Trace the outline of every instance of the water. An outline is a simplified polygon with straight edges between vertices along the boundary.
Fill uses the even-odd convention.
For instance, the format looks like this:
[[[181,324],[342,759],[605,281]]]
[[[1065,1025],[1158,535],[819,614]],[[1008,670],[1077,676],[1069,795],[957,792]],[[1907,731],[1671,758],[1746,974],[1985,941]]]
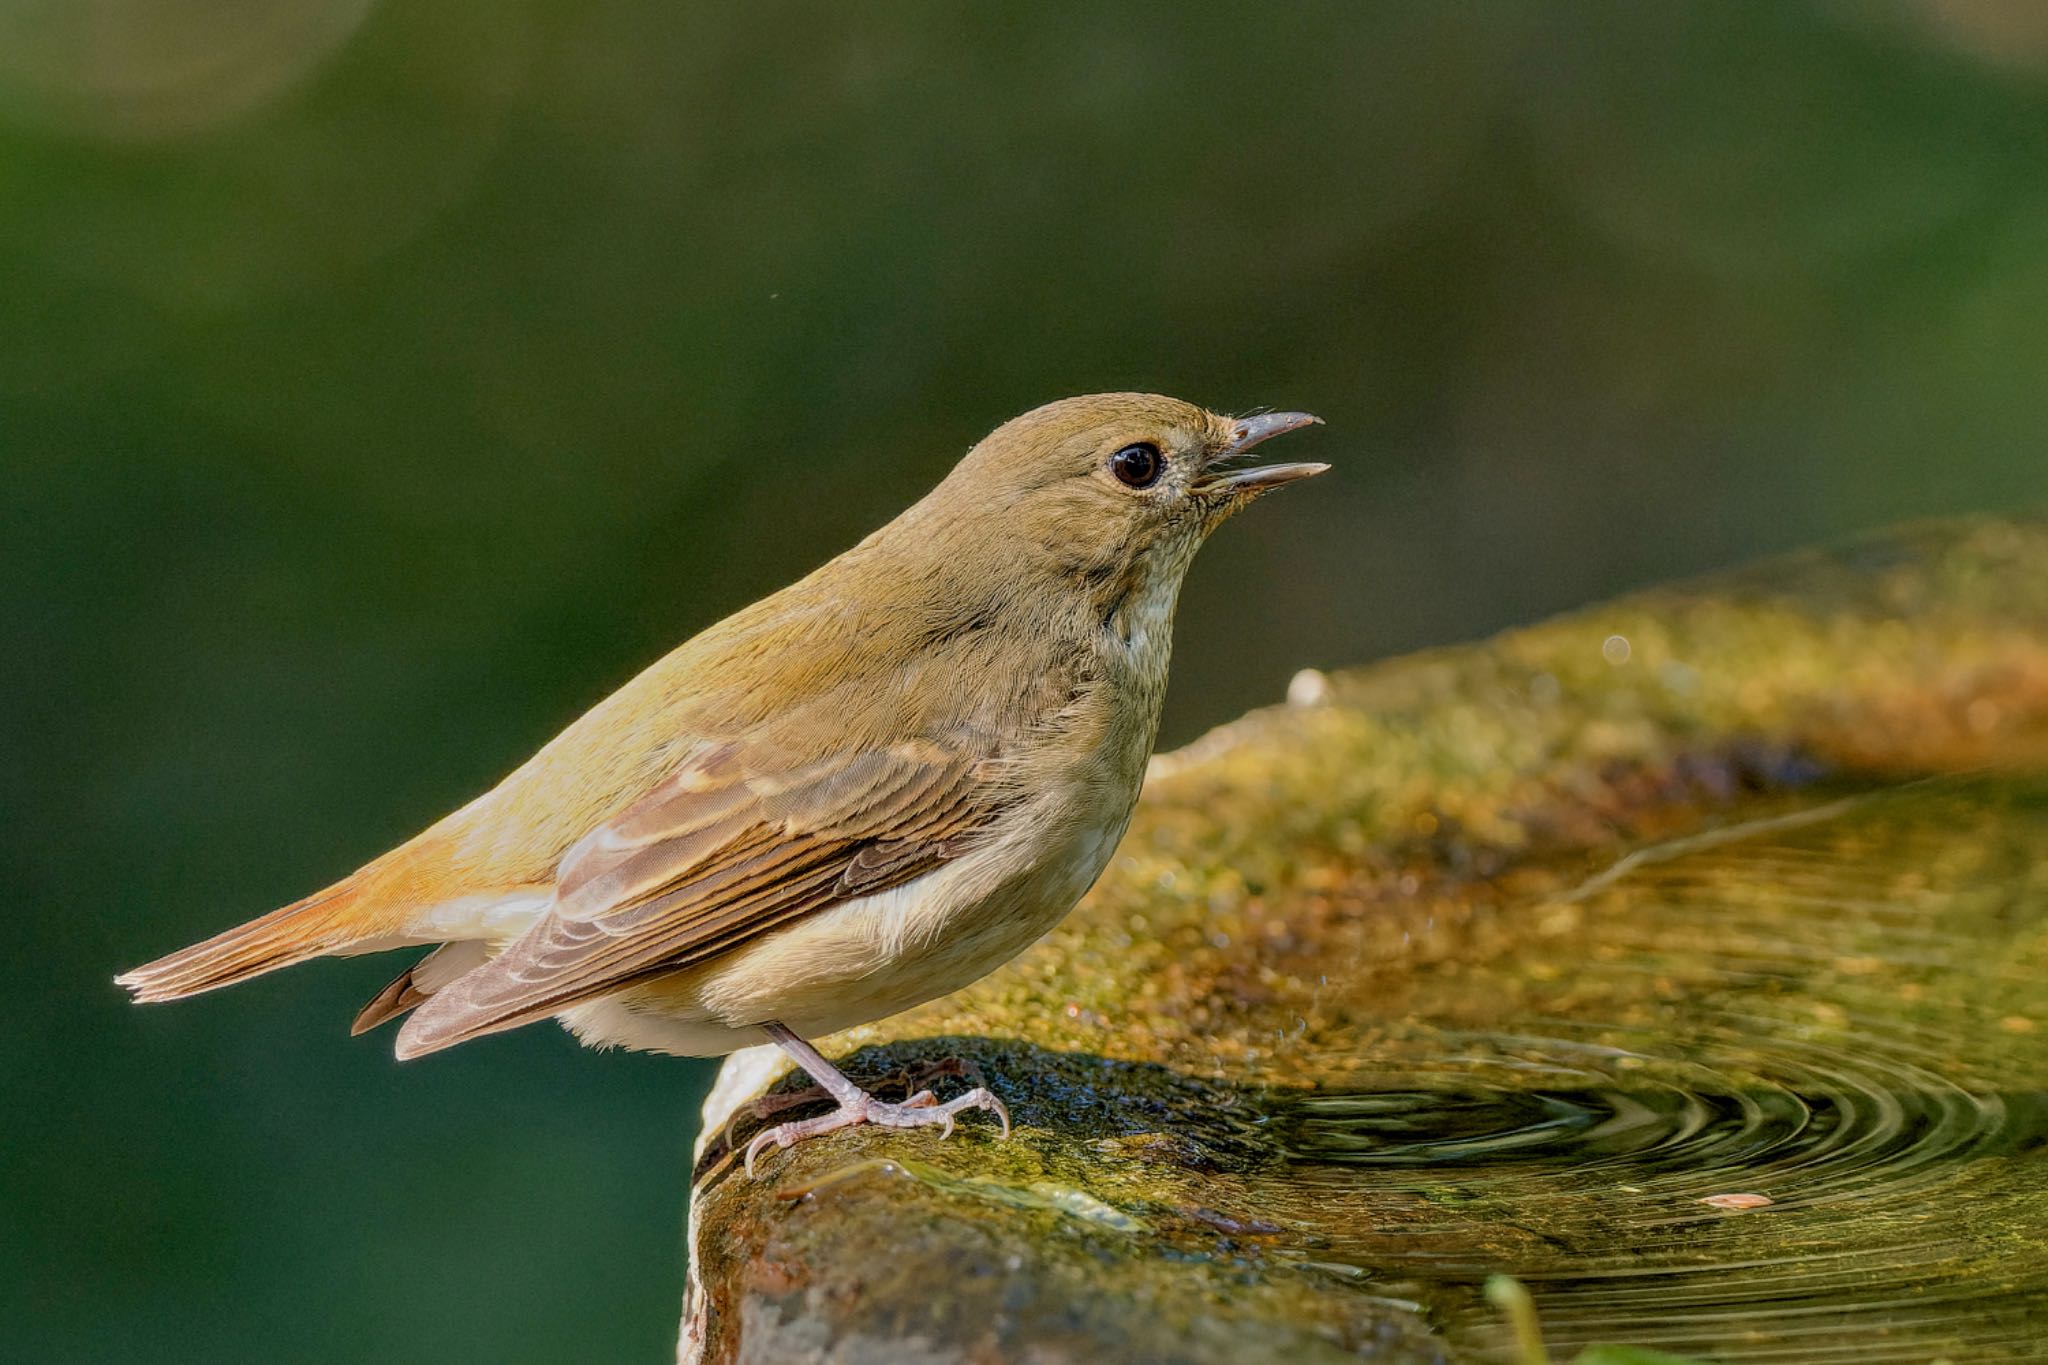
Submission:
[[[2048,786],[1984,778],[1775,806],[1678,843],[1647,846],[1619,864],[1503,901],[1470,926],[1470,943],[1417,981],[1395,1017],[1356,1048],[1296,1059],[1318,1082],[1269,1102],[1281,1157],[1259,1194],[1289,1235],[1277,1250],[1318,1265],[1354,1267],[1370,1291],[1425,1304],[1456,1349],[1506,1351],[1506,1326],[1478,1292],[1486,1274],[1506,1270],[1532,1289],[1553,1350],[1614,1341],[1731,1361],[2048,1359]]]

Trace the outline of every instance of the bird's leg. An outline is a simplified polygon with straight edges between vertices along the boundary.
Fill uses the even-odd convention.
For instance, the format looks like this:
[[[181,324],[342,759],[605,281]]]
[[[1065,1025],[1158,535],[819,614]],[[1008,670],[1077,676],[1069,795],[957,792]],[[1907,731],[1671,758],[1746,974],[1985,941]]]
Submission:
[[[899,1089],[908,1097],[904,1103],[913,1107],[936,1105],[937,1101],[928,1086],[940,1078],[963,1078],[976,1087],[985,1087],[985,1078],[978,1065],[958,1055],[903,1065],[866,1084],[870,1095]],[[815,1083],[804,1088],[763,1095],[739,1105],[726,1120],[721,1131],[720,1146],[729,1151],[734,1148],[732,1129],[744,1117],[759,1123],[785,1111],[832,1098],[829,1092]]]
[[[941,1078],[967,1078],[976,1086],[985,1084],[983,1075],[974,1063],[958,1056],[903,1065],[867,1083],[869,1093],[900,1089],[910,1097],[927,1090],[930,1083]],[[743,1114],[761,1122],[783,1111],[832,1098],[832,1093],[815,1083],[807,1087],[760,1096],[746,1102],[725,1125],[728,1138],[732,1124]],[[919,1097],[925,1103],[936,1103],[935,1099]]]
[[[1000,1120],[1003,1136],[1008,1137],[1010,1125],[1006,1106],[989,1090],[981,1085],[941,1105],[930,1090],[921,1090],[898,1105],[878,1100],[851,1081],[804,1040],[779,1023],[771,1021],[763,1025],[764,1030],[839,1106],[828,1114],[781,1124],[756,1135],[746,1148],[743,1162],[750,1178],[754,1175],[755,1158],[769,1144],[783,1150],[806,1138],[869,1122],[892,1127],[941,1126],[941,1138],[951,1134],[955,1115],[972,1108],[990,1109]]]
[[[871,1095],[899,1089],[908,1097],[904,1103],[935,1104],[937,1100],[929,1093],[929,1083],[941,1077],[971,1077],[976,1086],[984,1083],[979,1068],[961,1058],[950,1057],[928,1062],[920,1062],[900,1067],[864,1084]],[[789,1110],[831,1099],[831,1093],[814,1083],[805,1087],[758,1096],[738,1106],[723,1124],[720,1143],[727,1151],[734,1148],[732,1128],[745,1117],[758,1123]]]

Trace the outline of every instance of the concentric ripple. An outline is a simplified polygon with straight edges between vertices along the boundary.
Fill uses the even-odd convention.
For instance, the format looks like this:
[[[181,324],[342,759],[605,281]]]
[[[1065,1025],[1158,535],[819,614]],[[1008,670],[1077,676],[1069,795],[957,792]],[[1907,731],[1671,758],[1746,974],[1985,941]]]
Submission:
[[[1591,890],[1504,909],[1501,952],[1442,973],[1358,1052],[1314,1059],[1323,1084],[1272,1109],[1291,1179],[1323,1203],[1315,1225],[1355,1230],[1303,1255],[1365,1268],[1379,1289],[1435,1305],[1454,1341],[1481,1350],[1505,1347],[1501,1324],[1474,1292],[1484,1275],[1505,1268],[1531,1286],[1554,1349],[1615,1341],[1730,1361],[2048,1360],[2048,807],[2034,790],[1948,783],[1845,803],[1810,822],[1770,820],[1668,850],[1647,850]]]

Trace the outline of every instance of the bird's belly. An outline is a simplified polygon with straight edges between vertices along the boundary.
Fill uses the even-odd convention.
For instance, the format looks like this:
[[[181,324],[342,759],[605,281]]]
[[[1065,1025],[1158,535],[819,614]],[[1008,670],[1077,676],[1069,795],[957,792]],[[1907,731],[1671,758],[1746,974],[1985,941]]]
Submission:
[[[586,1041],[692,1055],[714,1055],[762,1041],[759,1023],[777,1019],[801,1035],[815,1037],[876,1020],[960,989],[1021,953],[1058,922],[1094,882],[1120,839],[1127,816],[1054,839],[1034,858],[1024,836],[996,842],[904,885],[828,909],[713,961],[568,1012],[563,1020]]]

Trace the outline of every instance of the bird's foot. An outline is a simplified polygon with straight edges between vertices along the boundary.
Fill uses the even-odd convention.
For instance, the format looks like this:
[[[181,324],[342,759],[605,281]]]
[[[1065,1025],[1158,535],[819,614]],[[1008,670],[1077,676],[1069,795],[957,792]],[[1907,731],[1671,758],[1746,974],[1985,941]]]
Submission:
[[[798,1141],[865,1123],[901,1128],[940,1125],[942,1140],[954,1130],[955,1116],[972,1109],[987,1109],[998,1118],[1004,1139],[1010,1135],[1010,1120],[1005,1104],[985,1086],[978,1086],[941,1105],[930,1090],[920,1090],[901,1103],[884,1102],[863,1091],[856,1091],[834,1111],[806,1119],[783,1123],[757,1134],[745,1149],[744,1166],[749,1178],[754,1178],[757,1154],[770,1145],[786,1150]]]
[[[985,1078],[977,1065],[969,1060],[955,1056],[902,1066],[871,1081],[867,1088],[871,1095],[899,1093],[911,1098],[941,1078],[968,1079],[974,1087],[986,1088]],[[723,1125],[720,1142],[724,1150],[729,1152],[735,1149],[733,1129],[744,1117],[761,1124],[780,1113],[833,1099],[833,1092],[818,1083],[800,1089],[780,1092],[757,1097],[736,1108]],[[905,1105],[914,1102],[906,1097]]]

